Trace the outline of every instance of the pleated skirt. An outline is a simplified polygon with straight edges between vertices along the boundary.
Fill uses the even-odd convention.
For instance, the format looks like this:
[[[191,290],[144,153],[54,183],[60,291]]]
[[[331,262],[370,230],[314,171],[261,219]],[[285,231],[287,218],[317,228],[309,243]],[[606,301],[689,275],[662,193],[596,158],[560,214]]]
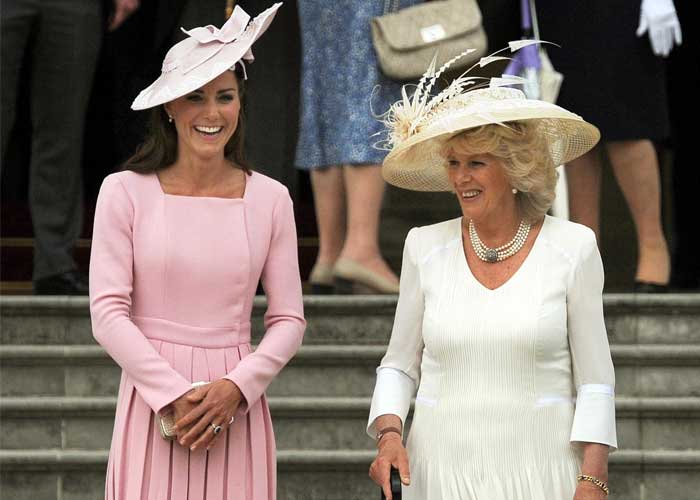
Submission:
[[[526,398],[499,401],[484,394],[479,396],[467,393],[460,399],[452,393],[448,401],[443,400],[433,407],[416,401],[413,421],[407,443],[410,464],[411,486],[403,488],[403,500],[441,500],[448,499],[471,500],[493,499],[504,500],[571,500],[574,495],[582,461],[581,448],[568,442],[573,416],[573,405],[568,403],[539,407],[527,403]]]
[[[573,498],[577,486],[576,477],[579,472],[579,466],[574,459],[565,458],[557,461],[545,461],[538,463],[525,463],[517,467],[502,466],[490,468],[487,472],[479,466],[472,467],[468,465],[439,461],[416,459],[410,461],[411,486],[402,488],[402,500],[439,500],[448,499],[471,500],[491,499],[508,500],[569,500]]]
[[[276,500],[276,449],[269,407],[264,396],[244,415],[240,414],[211,450],[201,449],[192,452],[173,441],[164,440],[161,436],[152,410],[140,396],[127,374],[122,373],[106,479],[105,500]],[[206,347],[202,345],[186,345],[150,338],[150,342],[170,365],[190,381],[216,381],[234,369],[238,362],[252,351],[249,343],[226,347]]]

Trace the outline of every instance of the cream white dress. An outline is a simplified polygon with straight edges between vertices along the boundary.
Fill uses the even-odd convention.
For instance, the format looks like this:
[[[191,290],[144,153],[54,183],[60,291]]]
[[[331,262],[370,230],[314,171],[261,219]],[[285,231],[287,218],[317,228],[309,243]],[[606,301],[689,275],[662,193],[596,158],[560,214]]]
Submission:
[[[547,216],[531,251],[517,272],[503,285],[492,291],[475,280],[466,261],[461,236],[461,218],[411,230],[405,243],[399,300],[389,348],[379,367],[367,432],[374,437],[376,417],[393,413],[405,421],[415,395],[413,421],[407,441],[411,473],[411,487],[404,487],[403,500],[572,500],[581,463],[581,442],[598,442],[616,448],[614,374],[604,322],[602,305],[603,267],[593,232],[584,226]]]

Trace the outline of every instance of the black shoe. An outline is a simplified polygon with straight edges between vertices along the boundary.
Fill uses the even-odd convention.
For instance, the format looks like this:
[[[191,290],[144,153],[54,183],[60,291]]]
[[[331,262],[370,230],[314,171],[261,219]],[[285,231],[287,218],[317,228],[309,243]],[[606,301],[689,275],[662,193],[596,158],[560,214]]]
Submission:
[[[34,282],[33,286],[35,295],[88,295],[89,291],[88,279],[85,274],[77,270],[73,270],[39,279]]]
[[[669,289],[668,285],[647,282],[641,281],[635,281],[634,286],[634,293],[645,294],[653,294],[668,293]]]

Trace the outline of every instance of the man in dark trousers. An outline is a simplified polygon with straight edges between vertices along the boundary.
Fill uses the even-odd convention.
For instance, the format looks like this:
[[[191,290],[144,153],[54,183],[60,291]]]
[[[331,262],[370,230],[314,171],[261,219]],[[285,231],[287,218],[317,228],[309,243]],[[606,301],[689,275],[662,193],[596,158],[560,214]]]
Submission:
[[[10,0],[3,2],[1,14],[2,98],[2,157],[6,154],[12,127],[16,117],[18,88],[21,84],[29,86],[30,119],[32,132],[29,174],[29,201],[34,233],[33,285],[35,294],[88,294],[87,277],[78,271],[72,253],[82,228],[83,203],[81,166],[85,115],[103,31],[102,2],[98,0]],[[140,0],[114,0],[114,6],[107,28],[114,31],[138,6]],[[31,65],[29,82],[20,81],[21,67],[25,62]]]

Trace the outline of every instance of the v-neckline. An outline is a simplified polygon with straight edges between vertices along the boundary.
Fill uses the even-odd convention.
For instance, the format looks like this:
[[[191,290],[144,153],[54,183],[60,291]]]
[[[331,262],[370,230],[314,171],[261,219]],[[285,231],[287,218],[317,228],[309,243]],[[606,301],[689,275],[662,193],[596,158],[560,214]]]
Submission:
[[[506,287],[518,277],[533,258],[533,254],[538,250],[543,233],[546,227],[549,223],[550,216],[545,215],[542,225],[537,235],[533,244],[524,260],[511,276],[507,280],[497,287],[493,289],[489,288],[476,278],[469,264],[465,250],[462,232],[462,217],[456,219],[458,223],[458,238],[460,259],[466,269],[466,275],[482,289],[489,293],[495,293],[500,291]]]

